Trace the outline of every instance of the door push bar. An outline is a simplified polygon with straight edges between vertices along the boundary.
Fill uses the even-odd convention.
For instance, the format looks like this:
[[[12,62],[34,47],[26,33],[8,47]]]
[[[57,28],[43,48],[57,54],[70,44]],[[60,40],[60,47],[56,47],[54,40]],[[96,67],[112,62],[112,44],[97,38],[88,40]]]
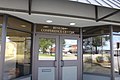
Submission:
[[[64,65],[64,61],[62,59],[61,61],[61,67],[65,66]]]
[[[54,67],[58,67],[56,65],[56,61],[58,60],[54,60],[54,64],[53,62]]]

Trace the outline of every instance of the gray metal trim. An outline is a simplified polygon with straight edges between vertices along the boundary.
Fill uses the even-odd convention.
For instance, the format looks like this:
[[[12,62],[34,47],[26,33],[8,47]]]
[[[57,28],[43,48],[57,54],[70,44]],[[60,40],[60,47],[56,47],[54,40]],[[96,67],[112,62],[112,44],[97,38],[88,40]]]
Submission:
[[[79,75],[80,77],[79,78],[81,79],[79,80],[83,80],[83,32],[82,34],[83,30],[84,29],[80,28],[80,60],[78,60],[80,64],[79,65],[80,68],[79,69],[80,73],[79,71]]]
[[[62,69],[61,65],[62,55],[62,43],[61,45],[62,41],[62,40],[60,36],[59,35],[58,42],[58,46],[59,44],[58,48],[59,52],[58,50],[58,57],[57,55],[58,59],[58,80],[62,80]]]
[[[96,36],[105,35],[109,35],[109,33],[104,33],[106,34],[94,34],[82,35],[86,37],[89,36]]]
[[[82,75],[81,73],[82,69],[81,71],[82,64],[81,66],[82,60],[81,55],[82,57],[81,53],[81,49],[82,45],[81,44],[81,40],[80,35],[79,35],[78,46],[78,54],[77,58],[78,56],[77,60],[78,58],[77,65],[77,72],[78,70],[77,75],[77,80],[82,80],[81,74]],[[80,32],[82,31],[78,30],[81,31],[78,33],[81,34]]]
[[[55,80],[59,80],[59,72],[58,74],[59,70],[59,65],[60,59],[59,54],[60,56],[59,51],[60,47],[59,46],[59,37],[57,36],[55,36],[56,42],[56,50],[55,61],[56,65],[54,65],[55,69]]]
[[[55,60],[38,60],[37,65],[39,67],[57,67],[56,63],[57,65],[57,63],[53,61],[57,61]]]
[[[113,49],[113,28],[111,24],[110,29],[110,48],[111,60],[111,80],[115,80],[114,67],[114,56],[113,52],[114,54]]]
[[[59,16],[63,17],[61,16],[66,17],[68,17],[79,18],[91,20],[97,20],[94,18],[82,16],[71,15],[65,14],[54,13],[46,12],[35,11],[31,11],[31,14],[39,14],[50,15]],[[18,9],[20,10],[17,9],[5,8],[4,8],[0,7],[0,10],[8,11],[19,12],[28,13],[28,10],[22,10]],[[108,20],[102,20],[100,21],[111,22],[116,23],[120,23],[120,21]],[[10,15],[9,13],[8,15]],[[12,15],[11,14],[11,16],[12,16]],[[30,21],[29,20],[29,22],[30,22]],[[32,22],[31,21],[31,23],[32,23]]]
[[[98,76],[104,76],[111,77],[111,72],[110,74],[106,74],[96,73],[87,72],[83,72],[83,74],[86,74]]]
[[[33,32],[33,40],[32,43],[33,43],[32,47],[33,45],[32,50],[32,80],[36,80],[35,76],[36,78],[35,74],[36,76],[35,65],[35,35],[36,29],[36,25],[34,23]]]
[[[38,51],[39,47],[38,43],[39,39],[39,35],[35,34],[35,44],[34,48],[35,46],[34,55],[34,64],[35,70],[34,68],[35,74],[35,79],[33,80],[38,80]]]
[[[69,66],[77,66],[78,65],[78,61],[76,60],[61,60],[64,61],[64,66],[62,67]]]
[[[0,74],[0,80],[3,80],[4,67],[5,53],[6,39],[6,32],[7,26],[8,16],[6,15],[4,15],[3,23],[2,28],[2,39],[1,43],[2,41],[1,45],[1,49],[0,62],[0,72],[1,76]]]

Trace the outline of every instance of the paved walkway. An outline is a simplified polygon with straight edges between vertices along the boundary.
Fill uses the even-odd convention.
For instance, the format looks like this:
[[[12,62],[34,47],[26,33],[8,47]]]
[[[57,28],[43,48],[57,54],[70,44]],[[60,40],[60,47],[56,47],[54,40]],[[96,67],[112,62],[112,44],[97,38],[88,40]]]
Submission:
[[[116,77],[115,80],[120,80],[120,77]]]
[[[120,76],[119,73],[116,73],[115,76],[115,80],[120,80]]]

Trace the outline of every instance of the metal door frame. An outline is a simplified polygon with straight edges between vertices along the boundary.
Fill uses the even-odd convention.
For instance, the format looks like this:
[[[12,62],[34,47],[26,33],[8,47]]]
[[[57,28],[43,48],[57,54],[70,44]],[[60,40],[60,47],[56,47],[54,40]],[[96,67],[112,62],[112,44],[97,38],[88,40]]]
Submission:
[[[75,66],[76,65],[77,66],[77,75],[76,76],[77,76],[77,80],[80,80],[79,76],[80,77],[80,74],[79,71],[78,71],[80,67],[79,67],[79,63],[80,63],[79,59],[81,58],[79,56],[80,56],[80,38],[79,35],[73,35],[72,37],[71,35],[64,35],[64,36],[60,36],[59,40],[60,39],[60,61],[62,60],[62,61],[64,61],[65,65],[63,66],[64,67],[64,66],[73,66],[74,65]],[[62,56],[62,51],[63,49],[62,49],[63,47],[62,47],[62,40],[64,40],[64,39],[72,39],[72,40],[77,40],[77,50],[78,52],[77,52],[77,60],[62,60],[62,58],[63,56]],[[59,66],[59,78],[60,78],[60,80],[62,80],[62,67],[61,66]],[[62,65],[61,62],[59,64]],[[70,63],[67,63],[67,62],[70,62]],[[82,65],[81,66],[82,67]],[[72,63],[72,64],[71,64]]]
[[[42,61],[38,60],[38,52],[39,44],[38,46],[39,38],[51,38],[55,39],[56,47],[56,52],[55,60],[53,60],[52,60],[47,63],[50,63],[50,65],[45,65],[43,66],[50,67],[55,67],[55,80],[59,79],[58,78],[58,60],[56,60],[57,59],[58,59],[57,55],[58,57],[58,44],[59,46],[58,42],[59,38],[58,40],[58,36],[46,35],[44,35],[36,34],[35,39],[35,50],[34,54],[35,52],[34,56],[34,60],[35,58],[34,63],[34,68],[35,74],[34,72],[35,77],[34,75],[35,80],[38,80],[38,67],[42,67],[40,64],[40,62],[44,63],[44,61],[46,61],[45,62],[49,60],[42,60],[40,60]],[[55,63],[55,61],[56,61],[56,62]],[[53,64],[52,65],[52,63],[53,63]]]
[[[37,43],[40,37],[45,38],[55,38],[56,40],[56,59],[57,59],[55,64],[56,66],[55,72],[56,76],[55,74],[55,80],[62,80],[62,70],[60,64],[61,66],[62,52],[62,47],[61,43],[63,39],[73,39],[77,40],[78,54],[76,62],[77,64],[76,63],[77,67],[77,80],[81,80],[80,75],[83,76],[79,73],[83,72],[78,70],[80,70],[82,66],[81,64],[81,67],[79,67],[82,61],[82,58],[80,57],[82,57],[80,53],[81,48],[79,47],[81,47],[80,44],[81,46],[80,41],[81,40],[79,35],[68,35],[64,34],[66,35],[62,34],[50,34],[40,33],[36,33],[35,36],[35,43],[34,48],[35,52],[34,50],[34,57],[33,55],[34,59],[33,57],[34,61],[33,59],[34,63],[33,62],[34,68],[33,69],[34,73],[32,74],[34,74],[33,78],[36,80],[39,80],[37,79],[38,77],[38,67],[39,65],[38,64],[39,62],[35,60],[38,60],[37,53],[38,49],[37,51],[38,47],[37,44],[39,43]]]

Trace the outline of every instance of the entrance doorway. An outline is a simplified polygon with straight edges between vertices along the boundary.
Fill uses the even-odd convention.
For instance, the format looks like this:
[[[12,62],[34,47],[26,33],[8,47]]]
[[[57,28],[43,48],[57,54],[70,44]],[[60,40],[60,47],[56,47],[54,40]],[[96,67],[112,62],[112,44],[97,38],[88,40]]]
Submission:
[[[35,60],[34,67],[35,73],[34,75],[36,76],[33,76],[35,80],[78,80],[80,71],[78,73],[78,71],[80,67],[78,67],[80,62],[81,61],[78,61],[80,57],[78,57],[80,54],[80,39],[78,35],[77,36],[75,35],[76,36],[69,35],[65,36],[67,35],[47,35],[41,34],[43,35],[37,34],[36,36],[35,49],[34,60],[35,58],[34,62]]]

